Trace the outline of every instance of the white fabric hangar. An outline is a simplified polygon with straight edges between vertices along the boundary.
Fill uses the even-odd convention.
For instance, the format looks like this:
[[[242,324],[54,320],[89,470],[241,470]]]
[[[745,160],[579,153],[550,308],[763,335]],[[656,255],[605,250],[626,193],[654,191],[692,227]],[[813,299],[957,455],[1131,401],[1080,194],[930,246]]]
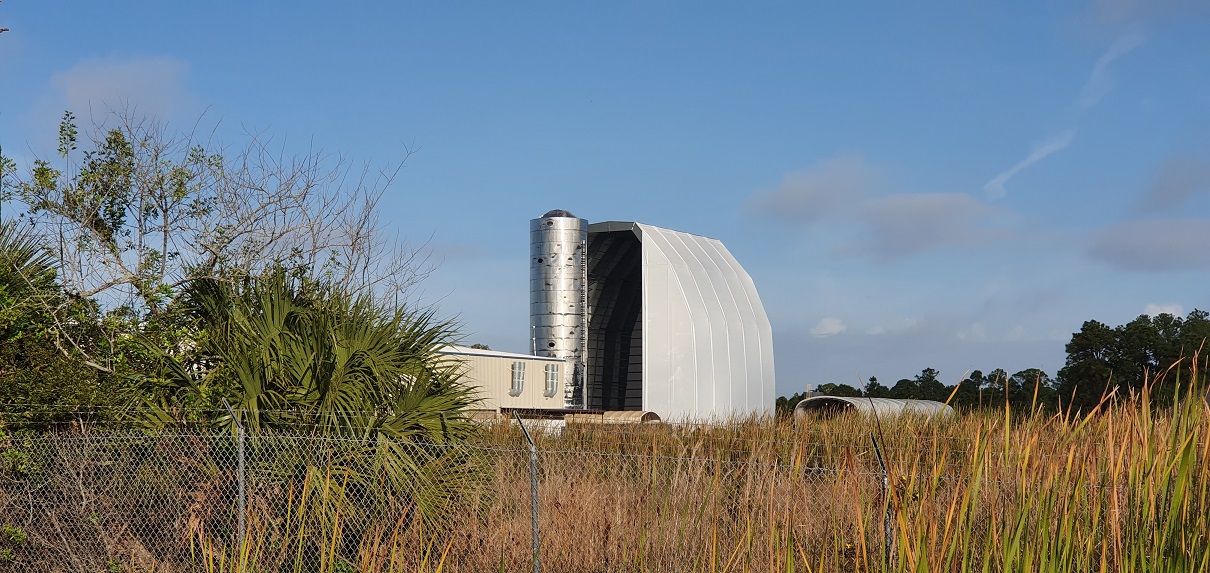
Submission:
[[[570,370],[581,373],[568,383],[566,408],[598,410],[642,410],[656,412],[666,420],[717,419],[771,411],[776,396],[771,326],[751,277],[719,240],[632,222],[603,222],[589,225],[561,210],[531,221],[531,318],[535,355],[563,358],[578,364]],[[583,236],[583,256],[577,256],[570,237]]]

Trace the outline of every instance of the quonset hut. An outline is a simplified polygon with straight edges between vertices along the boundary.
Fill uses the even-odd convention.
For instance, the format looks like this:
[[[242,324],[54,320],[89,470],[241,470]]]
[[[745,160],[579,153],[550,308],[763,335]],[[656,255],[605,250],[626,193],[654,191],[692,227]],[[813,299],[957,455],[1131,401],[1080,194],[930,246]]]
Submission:
[[[932,418],[951,416],[955,410],[945,403],[926,400],[855,397],[815,396],[799,401],[794,410],[794,418],[803,418],[809,415],[828,417],[850,412],[866,415],[876,415],[882,417],[891,417],[901,415],[915,415]]]
[[[531,254],[530,273],[532,350],[535,355],[567,361],[564,389],[564,410],[653,411],[666,419],[717,418],[772,411],[775,395],[772,330],[752,279],[720,241],[634,222],[588,223],[566,211],[554,210],[530,222]]]

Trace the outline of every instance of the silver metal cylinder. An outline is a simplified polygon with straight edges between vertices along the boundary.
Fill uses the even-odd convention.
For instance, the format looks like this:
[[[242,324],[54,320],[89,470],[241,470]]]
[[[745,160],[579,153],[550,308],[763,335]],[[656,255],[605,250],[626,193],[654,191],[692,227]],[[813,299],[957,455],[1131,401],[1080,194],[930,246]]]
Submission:
[[[535,355],[565,359],[569,365],[564,382],[566,408],[584,408],[584,380],[587,348],[586,315],[587,279],[587,221],[562,210],[553,210],[538,218],[530,221],[530,291],[532,347]]]

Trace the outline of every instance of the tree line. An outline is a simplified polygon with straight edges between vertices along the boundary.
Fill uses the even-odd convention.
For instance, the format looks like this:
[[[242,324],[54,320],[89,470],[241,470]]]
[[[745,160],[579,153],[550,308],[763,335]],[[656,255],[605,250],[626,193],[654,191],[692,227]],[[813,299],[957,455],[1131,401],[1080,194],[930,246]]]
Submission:
[[[1020,409],[1058,411],[1089,411],[1102,402],[1146,391],[1152,399],[1160,403],[1170,402],[1182,384],[1188,385],[1196,373],[1203,376],[1209,366],[1203,346],[1210,335],[1210,313],[1195,308],[1184,318],[1165,313],[1153,316],[1141,315],[1124,325],[1112,327],[1094,320],[1086,321],[1066,345],[1067,359],[1055,378],[1034,367],[1011,374],[1002,369],[972,371],[957,384],[947,385],[940,381],[937,369],[926,368],[912,378],[903,378],[888,387],[872,376],[860,389],[848,384],[819,384],[814,393],[828,396],[915,399],[945,402],[959,408],[1009,407]],[[802,392],[777,398],[777,412],[790,412],[808,393]]]

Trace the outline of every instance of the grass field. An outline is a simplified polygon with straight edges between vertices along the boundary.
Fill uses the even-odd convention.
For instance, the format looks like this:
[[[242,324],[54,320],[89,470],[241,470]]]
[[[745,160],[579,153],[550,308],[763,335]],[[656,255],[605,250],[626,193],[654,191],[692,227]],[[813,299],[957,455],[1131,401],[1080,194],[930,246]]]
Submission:
[[[1210,571],[1210,408],[1201,385],[1173,408],[1153,408],[1145,396],[1126,398],[1084,415],[980,411],[935,421],[909,417],[879,420],[852,416],[803,420],[752,419],[712,425],[574,426],[559,432],[536,431],[541,569],[547,571]],[[5,461],[0,480],[0,571],[532,571],[529,452],[515,425],[487,426],[475,446],[433,454],[429,459],[465,476],[463,487],[448,494],[443,511],[422,520],[407,499],[387,499],[351,485],[352,457],[373,455],[373,449],[300,434],[286,440],[252,439],[248,474],[246,542],[239,543],[235,520],[236,480],[229,436],[145,436],[92,429],[50,436],[12,437],[0,445]],[[873,446],[872,434],[886,460],[886,481]]]

